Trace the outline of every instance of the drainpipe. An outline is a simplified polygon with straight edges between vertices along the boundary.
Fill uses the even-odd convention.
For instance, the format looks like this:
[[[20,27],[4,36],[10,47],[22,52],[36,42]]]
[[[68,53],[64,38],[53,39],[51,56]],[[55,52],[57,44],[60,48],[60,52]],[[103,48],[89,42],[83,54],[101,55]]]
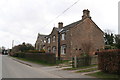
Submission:
[[[60,54],[60,48],[61,50],[60,43],[60,34],[58,30],[58,60],[60,60],[61,59]]]

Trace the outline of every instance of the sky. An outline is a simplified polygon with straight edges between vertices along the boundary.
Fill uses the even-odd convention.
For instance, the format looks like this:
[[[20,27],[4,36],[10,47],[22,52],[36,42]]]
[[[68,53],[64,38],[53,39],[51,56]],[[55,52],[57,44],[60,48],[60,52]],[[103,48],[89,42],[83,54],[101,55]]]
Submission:
[[[117,34],[118,32],[118,4],[119,0],[77,0],[0,0],[0,47],[5,46],[3,47],[10,48],[12,47],[12,42],[14,39],[14,46],[20,44],[24,42],[33,44],[34,45],[37,38],[38,33],[48,35],[52,31],[53,27],[58,27],[58,22],[63,22],[63,24],[64,26],[76,21],[81,20],[83,13],[82,11],[85,9],[89,9],[90,11],[90,15],[92,19],[103,31],[107,30],[111,30],[113,33]],[[55,18],[74,3],[76,2],[77,1],[79,2],[73,6],[58,18]]]

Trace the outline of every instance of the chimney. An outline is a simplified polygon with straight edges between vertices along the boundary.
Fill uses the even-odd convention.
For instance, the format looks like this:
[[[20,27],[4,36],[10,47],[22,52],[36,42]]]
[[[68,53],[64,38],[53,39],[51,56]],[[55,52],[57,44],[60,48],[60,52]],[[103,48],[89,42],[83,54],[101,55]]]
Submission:
[[[60,30],[63,26],[63,22],[59,22],[58,25],[58,27]]]
[[[83,19],[88,18],[92,18],[90,16],[90,11],[88,9],[84,9],[83,12],[82,20]]]

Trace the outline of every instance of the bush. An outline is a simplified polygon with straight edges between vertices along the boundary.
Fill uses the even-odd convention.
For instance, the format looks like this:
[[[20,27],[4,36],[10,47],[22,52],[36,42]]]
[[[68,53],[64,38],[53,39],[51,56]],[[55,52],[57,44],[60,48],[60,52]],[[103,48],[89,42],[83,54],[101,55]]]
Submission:
[[[13,57],[17,57],[24,58],[25,57],[25,53],[21,52],[16,52],[18,53],[14,53],[13,56]]]
[[[25,56],[26,59],[36,60],[47,63],[51,64],[55,64],[56,61],[55,54],[47,53],[26,53]]]
[[[26,52],[30,53],[45,53],[45,50],[43,49],[39,50],[41,51],[37,50],[30,50]]]
[[[28,53],[42,53],[40,51],[36,50],[29,50]]]
[[[104,72],[112,73],[119,74],[120,74],[120,49],[115,49],[111,50],[107,50],[99,52],[96,52],[97,55],[98,53],[98,68]]]

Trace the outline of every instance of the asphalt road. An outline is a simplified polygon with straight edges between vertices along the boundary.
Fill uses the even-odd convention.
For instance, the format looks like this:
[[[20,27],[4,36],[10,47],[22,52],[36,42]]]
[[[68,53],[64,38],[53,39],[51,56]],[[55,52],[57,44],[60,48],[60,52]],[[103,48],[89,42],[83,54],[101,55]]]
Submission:
[[[31,65],[33,66],[26,65],[19,62],[8,56],[4,55],[3,57],[2,55],[2,78],[91,78],[91,77],[83,75],[80,75],[80,74],[67,71],[58,69],[59,68],[48,66],[43,66],[41,65],[37,66],[30,63],[30,65]]]

